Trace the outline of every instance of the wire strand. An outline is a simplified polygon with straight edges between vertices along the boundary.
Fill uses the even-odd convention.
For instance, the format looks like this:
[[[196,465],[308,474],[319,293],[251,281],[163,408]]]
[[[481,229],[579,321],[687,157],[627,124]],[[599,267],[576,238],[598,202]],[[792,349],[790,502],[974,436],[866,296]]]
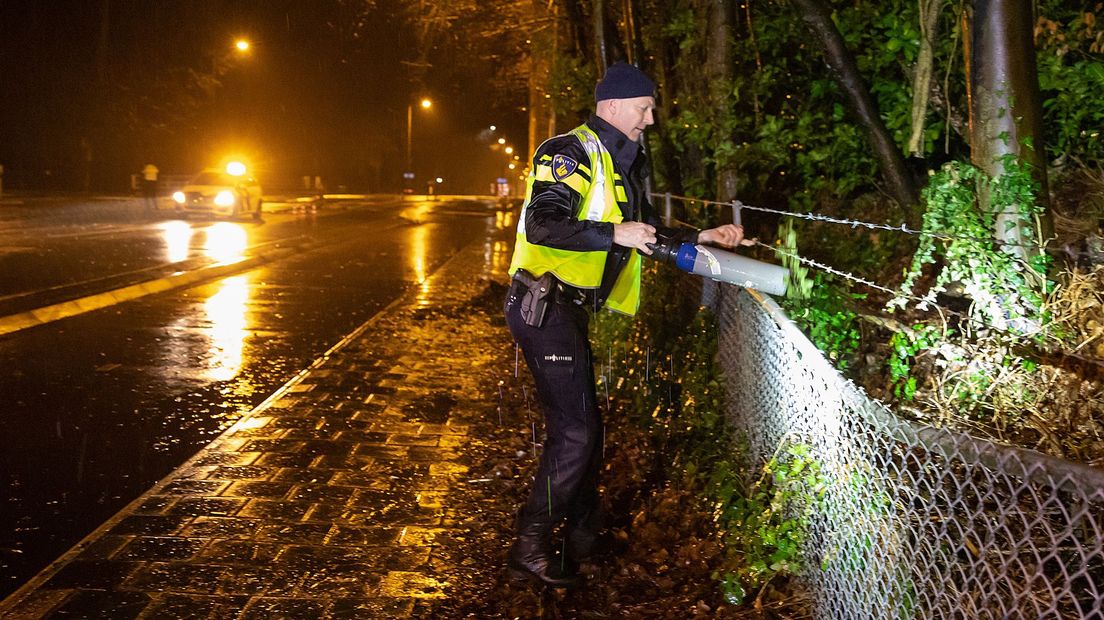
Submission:
[[[963,322],[979,328],[985,328],[1020,338],[1030,335],[995,325],[963,312],[937,303],[933,299],[919,297],[909,293],[891,289],[857,276],[839,270],[819,262],[755,240],[756,245],[771,250],[781,256],[790,258],[808,266],[868,287],[891,294],[896,298],[902,298],[917,302],[916,309],[926,312],[933,311],[937,313],[945,320],[944,314],[953,315]]]
[[[816,213],[802,214],[746,204],[737,200],[729,203],[675,195],[670,195],[670,198],[688,202],[699,202],[703,204],[718,206],[726,206],[740,209],[744,209],[815,221],[845,225],[855,228],[861,227],[871,229],[893,231],[912,235],[929,237],[945,240],[960,240],[995,244],[1007,247],[1019,247],[1037,249],[1042,249],[1041,245],[1004,241],[988,237],[982,238],[958,235],[942,232],[930,232],[912,229],[903,223],[896,226],[886,224],[874,223],[844,218],[836,218]],[[653,193],[652,196],[666,198],[669,194]],[[1005,214],[1020,215],[1016,214],[1001,212]]]
[[[1018,332],[989,323],[967,313],[938,304],[930,297],[925,298],[883,286],[874,282],[834,268],[819,262],[764,243],[755,238],[754,244],[772,251],[778,255],[795,260],[802,264],[891,295],[896,299],[907,299],[916,303],[916,309],[923,311],[933,311],[939,314],[945,325],[946,321],[945,313],[954,316],[966,324],[985,329],[990,329],[1019,338],[1031,335]],[[740,208],[745,208],[782,215],[857,226],[903,232],[910,234],[940,236],[936,234],[909,229],[903,224],[899,227],[849,220],[836,219],[816,214],[805,215],[746,205],[739,201],[724,203],[680,196],[670,195],[673,199]],[[1104,367],[1104,360],[1083,356],[1075,352],[1069,352],[1064,355]],[[976,238],[947,235],[941,238],[959,238],[971,240],[980,240]],[[669,194],[651,193],[652,196],[667,197]],[[1017,244],[1026,247],[1037,247],[1021,244]]]
[[[797,255],[759,241],[755,240],[755,244],[773,251],[781,256],[793,259],[803,264],[869,287],[898,296],[903,296],[897,291],[862,278],[839,270],[811,259]],[[923,301],[922,299],[907,295],[902,295],[908,298]]]

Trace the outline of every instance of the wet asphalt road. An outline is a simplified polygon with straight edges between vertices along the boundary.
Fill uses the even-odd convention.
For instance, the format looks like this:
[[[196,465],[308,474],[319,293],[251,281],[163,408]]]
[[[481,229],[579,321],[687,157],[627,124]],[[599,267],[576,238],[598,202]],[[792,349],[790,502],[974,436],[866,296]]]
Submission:
[[[160,216],[142,216],[135,203],[53,204],[37,208],[0,206],[0,308],[8,312],[63,297],[220,261],[258,246],[279,245],[297,248],[290,255],[252,270],[194,287],[149,297],[0,337],[0,597],[6,595],[233,423],[402,292],[417,285],[465,243],[482,243],[496,227],[510,227],[509,214],[495,211],[491,203],[457,200],[400,203],[381,200],[330,202],[314,213],[288,212],[267,214],[263,222],[176,221]]]

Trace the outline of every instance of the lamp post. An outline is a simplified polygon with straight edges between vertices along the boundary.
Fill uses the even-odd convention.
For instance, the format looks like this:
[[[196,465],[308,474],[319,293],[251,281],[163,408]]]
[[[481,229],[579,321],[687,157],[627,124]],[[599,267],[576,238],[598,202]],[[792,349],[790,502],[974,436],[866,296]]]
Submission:
[[[406,147],[406,171],[408,175],[413,175],[412,164],[412,135],[413,103],[408,105]],[[429,109],[432,105],[432,101],[427,98],[423,98],[418,104],[424,109]]]

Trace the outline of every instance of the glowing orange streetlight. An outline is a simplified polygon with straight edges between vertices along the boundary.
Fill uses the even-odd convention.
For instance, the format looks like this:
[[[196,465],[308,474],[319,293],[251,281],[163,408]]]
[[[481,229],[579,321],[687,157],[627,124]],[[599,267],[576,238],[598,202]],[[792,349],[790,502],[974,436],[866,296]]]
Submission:
[[[251,49],[251,45],[249,41],[243,38],[240,38],[235,41],[234,46],[237,51],[241,53],[247,53]]]
[[[412,132],[413,104],[408,104],[407,127],[406,158],[406,174],[413,175],[412,164]],[[418,102],[421,108],[427,110],[432,107],[432,101],[428,98],[423,98]]]

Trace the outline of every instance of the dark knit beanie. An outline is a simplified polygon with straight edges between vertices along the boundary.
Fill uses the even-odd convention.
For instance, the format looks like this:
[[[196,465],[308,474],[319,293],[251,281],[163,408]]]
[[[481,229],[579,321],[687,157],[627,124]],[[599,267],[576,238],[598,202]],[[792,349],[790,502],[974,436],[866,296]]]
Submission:
[[[597,85],[595,91],[595,101],[597,102],[609,99],[626,99],[654,95],[655,83],[639,69],[623,62],[618,62],[608,67],[604,77]]]

